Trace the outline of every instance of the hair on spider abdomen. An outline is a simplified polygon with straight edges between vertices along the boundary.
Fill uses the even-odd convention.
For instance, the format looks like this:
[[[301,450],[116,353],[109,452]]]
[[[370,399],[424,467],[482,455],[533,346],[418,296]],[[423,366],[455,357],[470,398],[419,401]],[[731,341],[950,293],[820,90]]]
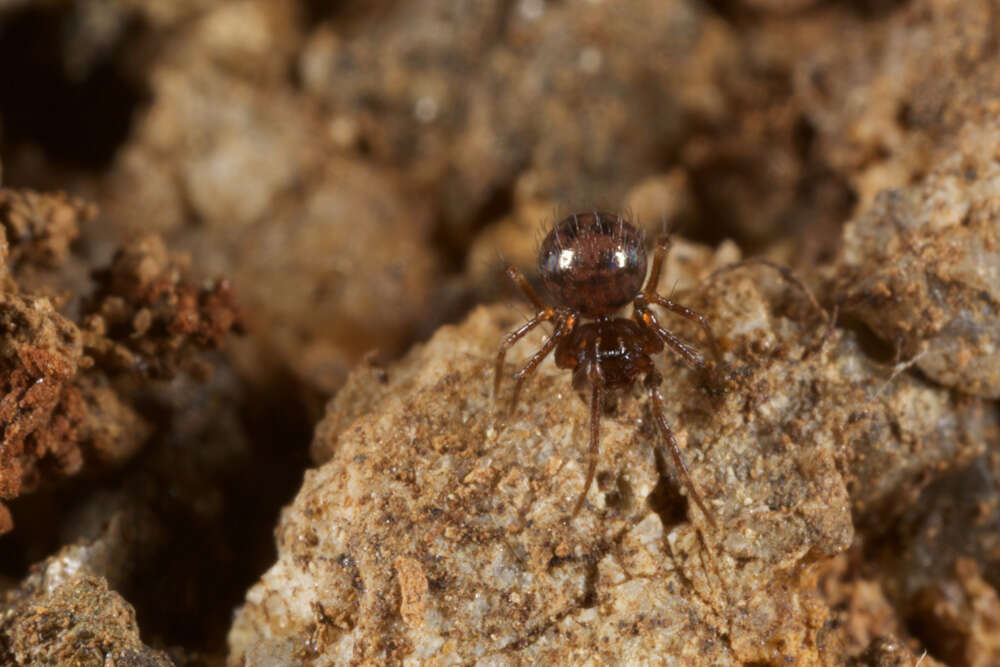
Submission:
[[[588,470],[584,488],[573,510],[574,517],[582,507],[596,471],[601,407],[607,390],[631,386],[640,378],[649,394],[654,421],[691,496],[713,526],[715,522],[692,481],[671,430],[664,417],[660,386],[663,381],[650,356],[669,348],[706,375],[712,367],[700,353],[662,326],[651,308],[656,306],[697,323],[707,336],[715,365],[722,365],[716,340],[706,320],[699,314],[655,292],[669,246],[669,237],[663,236],[657,241],[650,277],[643,288],[647,262],[643,234],[622,216],[594,210],[570,215],[556,222],[541,244],[538,260],[540,274],[557,305],[545,305],[516,266],[509,266],[506,273],[537,309],[534,317],[507,336],[501,344],[495,365],[494,398],[498,395],[506,351],[541,322],[552,321],[556,330],[516,374],[510,409],[514,408],[524,382],[553,350],[557,367],[572,371],[575,380],[591,386],[590,442]],[[618,312],[631,302],[633,310],[630,318],[621,317]]]

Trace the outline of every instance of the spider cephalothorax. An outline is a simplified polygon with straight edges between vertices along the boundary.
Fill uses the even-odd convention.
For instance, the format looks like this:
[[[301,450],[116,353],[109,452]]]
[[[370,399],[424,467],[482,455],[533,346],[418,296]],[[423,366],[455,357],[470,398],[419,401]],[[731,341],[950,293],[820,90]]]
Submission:
[[[711,367],[701,354],[662,326],[650,308],[655,305],[695,322],[705,331],[716,364],[720,363],[717,345],[707,321],[699,314],[654,292],[670,245],[666,235],[657,241],[651,272],[643,289],[647,264],[642,234],[621,216],[596,211],[574,214],[557,222],[541,244],[538,261],[541,277],[558,305],[546,306],[517,267],[508,267],[507,274],[537,309],[533,318],[506,337],[500,347],[495,367],[494,396],[498,394],[506,351],[541,322],[553,321],[554,332],[516,375],[511,407],[515,406],[524,381],[553,350],[556,366],[573,372],[575,381],[591,385],[591,417],[589,463],[584,489],[573,510],[574,517],[581,508],[596,472],[601,408],[607,389],[629,386],[641,378],[649,394],[653,418],[693,498],[711,523],[715,523],[692,481],[671,430],[664,417],[660,387],[662,380],[650,356],[669,348],[704,373]],[[631,318],[619,317],[618,312],[631,302],[633,309]]]

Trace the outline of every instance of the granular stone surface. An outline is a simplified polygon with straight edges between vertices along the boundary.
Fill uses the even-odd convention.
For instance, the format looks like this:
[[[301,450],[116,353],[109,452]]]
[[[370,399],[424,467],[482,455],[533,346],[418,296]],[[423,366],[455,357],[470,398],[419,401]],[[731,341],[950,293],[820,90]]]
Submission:
[[[0,589],[0,663],[221,665],[464,664],[996,665],[1000,560],[999,322],[1000,6],[997,0],[614,0],[341,0],[73,0],[0,0]],[[499,397],[489,396],[499,340],[532,314],[503,271],[513,263],[538,287],[537,246],[552,223],[571,213],[596,209],[623,214],[645,233],[646,248],[666,229],[675,235],[658,291],[705,313],[725,351],[715,387],[669,354],[658,358],[667,415],[716,526],[692,503],[660,441],[641,387],[616,395],[603,414],[598,475],[579,516],[569,517],[587,466],[588,397],[547,360],[508,415],[512,376],[547,334],[543,325],[509,354]],[[678,335],[703,348],[700,329],[667,317]]]
[[[666,415],[679,434],[695,480],[720,525],[716,531],[681,494],[669,462],[656,459],[657,442],[646,402],[628,394],[603,424],[597,481],[579,517],[568,516],[584,476],[587,406],[574,392],[569,374],[545,362],[513,414],[496,413],[490,396],[492,359],[502,334],[516,323],[505,306],[478,310],[460,326],[448,327],[382,374],[364,369],[344,403],[334,401],[313,447],[323,466],[309,472],[296,500],[285,511],[278,532],[279,560],[250,592],[230,634],[230,664],[389,662],[512,664],[523,662],[578,664],[647,661],[670,655],[677,664],[820,663],[841,654],[844,635],[815,587],[817,564],[851,547],[857,522],[875,521],[895,511],[894,500],[918,493],[928,470],[973,458],[997,429],[997,415],[979,401],[962,399],[912,376],[891,378],[864,358],[855,335],[837,330],[825,339],[808,300],[768,266],[753,264],[714,275],[696,292],[681,292],[721,331],[729,375],[728,392],[717,404],[697,389],[697,377],[674,359],[664,359]],[[537,335],[509,359],[523,362]],[[360,413],[352,422],[337,412],[346,409]],[[369,412],[357,410],[366,393]]]
[[[108,665],[125,665],[139,667],[168,667],[173,664],[166,654],[146,646],[140,639],[134,611],[129,604],[109,588],[105,580],[81,567],[77,552],[68,551],[41,564],[17,589],[7,592],[0,618],[0,657],[6,665],[25,667],[32,665],[78,665],[82,667],[104,667]]]

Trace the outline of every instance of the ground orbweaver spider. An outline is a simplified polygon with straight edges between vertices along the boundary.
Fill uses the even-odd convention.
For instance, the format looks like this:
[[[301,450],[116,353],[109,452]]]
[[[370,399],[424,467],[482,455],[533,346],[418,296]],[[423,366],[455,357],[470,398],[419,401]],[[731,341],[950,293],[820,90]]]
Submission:
[[[650,277],[643,288],[646,271],[646,254],[641,233],[621,216],[596,211],[571,215],[557,222],[542,242],[538,259],[540,275],[558,305],[549,307],[540,299],[520,270],[512,266],[505,272],[537,309],[534,317],[506,337],[498,350],[494,380],[494,399],[498,396],[506,351],[530,331],[546,320],[554,323],[554,331],[515,376],[510,410],[514,409],[524,382],[554,350],[556,366],[573,372],[575,384],[585,382],[591,385],[589,465],[583,490],[571,514],[575,517],[582,507],[596,472],[601,408],[607,389],[631,386],[640,376],[648,392],[653,417],[691,496],[713,526],[715,522],[694,485],[673,434],[663,415],[663,400],[659,389],[662,379],[650,356],[669,348],[702,373],[709,374],[713,367],[701,354],[661,325],[650,308],[655,305],[697,323],[706,334],[716,367],[722,368],[718,347],[711,329],[703,316],[655,292],[670,243],[666,234],[657,241]],[[616,315],[629,302],[634,308],[630,319]]]

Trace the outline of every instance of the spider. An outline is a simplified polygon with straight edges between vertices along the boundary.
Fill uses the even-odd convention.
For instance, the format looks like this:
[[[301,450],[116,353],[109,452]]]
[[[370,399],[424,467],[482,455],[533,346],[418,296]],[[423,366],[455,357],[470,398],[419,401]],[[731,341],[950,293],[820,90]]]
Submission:
[[[663,413],[662,379],[650,356],[669,348],[708,377],[712,368],[702,355],[661,325],[651,308],[653,304],[697,323],[706,334],[716,367],[722,368],[718,346],[709,324],[702,315],[654,292],[671,242],[666,234],[657,241],[649,280],[642,287],[647,263],[642,234],[621,216],[597,211],[573,214],[557,222],[541,244],[538,261],[541,278],[558,305],[546,306],[517,267],[507,267],[506,274],[536,308],[535,316],[505,337],[497,354],[494,379],[494,398],[498,397],[506,352],[531,330],[547,320],[554,324],[554,331],[516,374],[510,407],[513,412],[524,382],[554,350],[556,367],[573,371],[574,386],[591,386],[589,463],[584,487],[570,517],[578,515],[594,478],[597,465],[601,409],[608,389],[629,387],[641,376],[648,394],[655,423],[692,498],[714,527],[716,523],[700,497]],[[633,307],[631,319],[618,316],[618,312],[631,301]]]

